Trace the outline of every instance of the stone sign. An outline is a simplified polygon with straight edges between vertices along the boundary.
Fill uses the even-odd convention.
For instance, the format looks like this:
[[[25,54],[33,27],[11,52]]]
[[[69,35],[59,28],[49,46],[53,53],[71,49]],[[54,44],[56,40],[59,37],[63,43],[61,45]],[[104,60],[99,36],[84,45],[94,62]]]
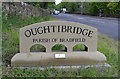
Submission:
[[[12,66],[53,66],[68,65],[72,65],[91,64],[104,64],[106,61],[106,57],[101,53],[97,51],[97,29],[89,26],[78,23],[71,22],[65,21],[46,21],[48,22],[43,22],[34,24],[24,27],[20,29],[20,53],[18,53],[12,58],[11,63]],[[39,44],[44,46],[46,48],[45,52],[40,52],[34,53],[36,52],[30,52],[30,48],[35,44]],[[66,48],[67,52],[63,51],[57,52],[53,52],[51,48],[57,44],[61,44],[66,46]],[[87,47],[87,51],[73,51],[73,47],[78,44],[82,44],[86,46]]]

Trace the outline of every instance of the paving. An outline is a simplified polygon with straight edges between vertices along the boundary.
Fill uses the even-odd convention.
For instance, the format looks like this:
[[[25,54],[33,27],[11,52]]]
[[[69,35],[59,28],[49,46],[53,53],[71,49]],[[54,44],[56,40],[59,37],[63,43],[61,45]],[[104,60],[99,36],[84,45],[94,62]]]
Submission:
[[[65,14],[61,13],[57,15],[52,15],[53,17],[63,20],[68,21],[81,23],[87,25],[94,27],[98,29],[98,32],[102,32],[100,33],[107,35],[109,37],[117,40],[120,39],[120,37],[118,37],[118,30],[120,30],[120,28],[118,28],[119,23],[118,25],[118,19],[116,18],[100,17],[91,16],[83,15],[69,14]]]

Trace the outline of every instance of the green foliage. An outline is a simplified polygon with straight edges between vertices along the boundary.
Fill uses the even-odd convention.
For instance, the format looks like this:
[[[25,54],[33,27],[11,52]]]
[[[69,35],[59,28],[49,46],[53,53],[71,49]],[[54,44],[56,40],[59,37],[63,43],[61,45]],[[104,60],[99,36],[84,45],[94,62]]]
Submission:
[[[25,18],[18,18],[21,16],[14,16],[4,15],[3,13],[3,18],[2,19],[4,28],[3,26],[3,29],[7,27],[7,28],[14,27],[20,28],[24,26],[29,25],[34,23],[39,22],[46,20],[50,19],[48,18],[50,17],[39,17]]]
[[[116,14],[120,14],[119,12],[120,10],[120,6],[118,2],[110,2],[112,3],[108,3],[107,6],[112,12]]]
[[[67,11],[70,12],[74,12],[78,10],[79,7],[80,9],[80,3],[74,2],[63,2],[59,4],[56,6],[56,9],[61,10],[61,8],[67,8]]]
[[[110,10],[120,10],[120,6],[118,9],[119,4],[116,2],[111,2],[113,3],[109,3],[108,2],[107,7],[109,7]]]
[[[36,7],[40,7],[40,2],[25,2],[32,5]]]
[[[119,4],[118,6],[119,2],[88,2],[84,3],[83,1],[83,3],[79,2],[62,2],[56,6],[56,9],[61,10],[61,8],[67,8],[67,11],[71,13],[81,13],[81,9],[82,9],[83,13],[87,13],[94,14],[98,15],[100,9],[101,10],[103,11],[103,14],[108,14],[106,15],[113,14],[118,14],[120,10],[120,6]],[[83,7],[83,8],[80,8],[81,4]]]
[[[25,2],[32,5],[34,5],[32,6],[43,8],[47,9],[51,6],[54,6],[55,4],[55,2]]]
[[[81,44],[78,44],[73,47],[73,51],[84,51],[85,49],[85,45]]]
[[[55,3],[52,3],[52,2],[48,4],[48,8],[52,13],[55,8]]]
[[[11,77],[86,77],[86,75],[89,77],[97,77],[98,73],[99,75],[98,70],[97,72],[94,68],[82,69],[80,70],[82,71],[76,71],[78,72],[74,71],[66,71],[58,69],[59,70],[52,68],[53,69],[49,69],[41,70],[37,68],[35,69],[36,68],[32,69],[33,68],[29,69],[25,68],[24,69],[14,68],[15,69],[11,69],[8,71],[9,72],[5,74]],[[4,74],[3,76],[5,76]]]
[[[2,56],[3,60],[3,65],[10,65],[10,61],[12,57],[14,54],[19,52],[19,28],[32,24],[39,22],[45,21],[49,21],[48,20],[53,18],[49,17],[39,17],[25,18],[20,18],[20,16],[11,16],[3,14],[2,19],[2,52],[3,52],[2,54],[3,58]]]
[[[45,52],[46,50],[46,48],[42,45],[40,44],[36,44],[34,45],[30,48],[30,52]]]
[[[57,44],[53,46],[52,50],[55,51],[64,50],[62,51],[67,51],[67,49],[65,45],[59,44]],[[73,51],[85,51],[85,45],[81,44],[78,44],[73,47]]]
[[[57,44],[53,46],[52,49],[53,51],[66,50],[65,46],[61,44]]]
[[[105,2],[95,2],[94,4],[96,5],[97,9],[101,9],[102,10],[107,9],[106,5],[109,3]]]
[[[96,3],[90,3],[89,5],[88,12],[96,14],[98,13],[98,9],[96,5]]]

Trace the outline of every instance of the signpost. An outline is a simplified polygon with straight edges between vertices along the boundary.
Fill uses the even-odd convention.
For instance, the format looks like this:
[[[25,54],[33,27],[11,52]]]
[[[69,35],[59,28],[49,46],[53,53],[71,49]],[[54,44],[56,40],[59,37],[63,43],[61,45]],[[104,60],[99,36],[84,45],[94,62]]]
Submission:
[[[46,21],[48,22],[43,22],[34,24],[24,27],[20,29],[20,53],[17,53],[11,60],[11,65],[14,66],[35,66],[61,66],[66,65],[70,66],[83,65],[87,64],[85,65],[91,64],[89,65],[98,64],[105,64],[106,62],[106,58],[103,54],[98,51],[97,50],[97,29],[89,26],[78,23],[71,22],[65,21]],[[30,48],[35,44],[39,44],[42,45],[46,48],[46,52],[30,52]],[[66,46],[67,50],[67,52],[61,51],[57,51],[59,52],[52,51],[52,47],[57,44],[61,44]],[[73,47],[78,44],[82,44],[86,46],[87,47],[87,51],[73,51]]]

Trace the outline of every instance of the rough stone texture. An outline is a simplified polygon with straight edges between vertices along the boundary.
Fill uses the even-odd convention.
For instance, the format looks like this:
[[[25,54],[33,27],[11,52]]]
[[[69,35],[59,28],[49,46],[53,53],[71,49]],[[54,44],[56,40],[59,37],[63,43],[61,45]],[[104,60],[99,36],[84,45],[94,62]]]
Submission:
[[[106,59],[105,55],[97,51],[97,29],[89,26],[78,23],[71,22],[65,21],[45,21],[47,22],[43,22],[34,24],[24,27],[20,29],[20,53],[15,54],[11,60],[11,66],[27,67],[42,66],[64,66],[69,65],[67,66],[78,65],[87,65],[100,64],[104,64],[106,63]],[[38,52],[40,53],[30,52],[31,45],[32,46],[36,44],[40,44],[44,46],[46,48],[46,52]],[[51,51],[51,48],[56,44],[62,44],[66,46],[67,50],[67,52],[55,52]],[[83,44],[87,46],[88,48],[88,50],[86,51],[78,51],[76,52],[72,50],[75,45],[77,45],[78,44]],[[66,39],[71,38],[84,38],[85,40],[86,41],[68,42],[61,42],[60,39],[62,38]],[[50,39],[50,40],[54,38],[57,41],[41,42],[37,41],[35,42],[32,40],[37,40],[46,38],[44,39]],[[60,57],[56,58],[55,55],[58,54],[62,54],[66,55],[62,58]],[[84,34],[82,30],[86,30],[85,29],[88,31]],[[75,28],[81,28],[81,30],[75,29]],[[50,27],[53,26],[54,26],[54,30],[53,32],[53,28]],[[90,37],[86,34],[91,34]],[[37,30],[36,32],[35,30],[36,28]],[[71,30],[70,31],[70,26],[71,28]],[[72,28],[72,27],[76,27],[74,28]],[[56,29],[55,27],[56,25]],[[64,33],[63,31],[64,29]],[[79,35],[78,33],[79,31]],[[34,30],[34,33],[33,31]],[[73,31],[75,32],[72,32]]]
[[[106,63],[104,64],[98,64],[84,65],[79,65],[65,66],[48,66],[42,67],[44,66],[36,67],[13,67],[11,68],[16,68],[27,69],[25,68],[30,69],[28,68],[33,69],[38,69],[42,70],[49,69],[54,69],[66,71],[79,71],[83,69],[87,69],[92,68],[96,69],[99,73],[104,73],[102,72],[108,71],[109,67],[110,68],[112,67],[108,64]]]
[[[49,10],[35,7],[31,5],[25,3],[19,2],[6,2],[2,3],[2,5],[3,9],[2,7],[3,10],[1,10],[5,13],[6,13],[16,16],[21,15],[23,18],[28,17],[33,17],[31,16],[35,17],[42,16],[46,16],[50,15],[50,14]]]
[[[20,29],[20,53],[28,53],[30,52],[30,48],[34,45],[36,44],[40,44],[44,46],[46,48],[46,52],[52,52],[51,49],[55,44],[62,44],[66,46],[67,48],[67,52],[73,52],[72,50],[75,45],[79,44],[83,44],[88,48],[88,52],[96,52],[97,50],[97,29],[83,24],[73,22],[65,21],[45,21],[47,22],[43,22],[34,24],[24,27]],[[86,35],[87,36],[80,34],[73,33],[67,32],[57,32],[58,26],[60,26],[60,30],[63,28],[61,27],[65,25],[68,29],[68,26],[74,27],[78,28],[77,27],[84,29],[88,29],[87,30],[89,29],[89,31],[93,31],[92,36],[93,37],[89,37]],[[32,30],[34,31],[36,27],[37,30],[40,26],[42,29],[39,29],[41,31],[42,30],[42,32],[45,25],[46,29],[49,28],[46,26],[56,26],[55,31],[56,32],[52,32],[52,30],[53,29],[49,27],[51,30],[51,31],[49,34],[46,30],[46,33],[41,33],[43,34],[36,33],[36,35],[32,35],[30,37],[26,37],[25,34],[30,33],[26,30]],[[82,42],[60,42],[61,37],[62,38],[66,39],[73,38],[81,38],[83,39],[84,37],[85,41],[84,42],[80,41]],[[53,41],[47,42],[33,42],[33,39],[48,39],[52,40],[53,38],[57,40],[56,42],[51,42]],[[81,31],[80,29],[79,31]],[[33,33],[35,34],[35,32]],[[76,30],[77,32],[77,29]]]
[[[72,65],[80,65],[84,64],[86,65],[90,64],[88,65],[97,64],[102,64],[106,63],[106,57],[101,53],[97,51],[98,52],[90,52],[92,53],[88,52],[66,52],[68,53],[64,52],[60,53],[59,51],[59,54],[66,54],[66,58],[58,58],[60,59],[55,58],[55,56],[53,55],[58,54],[58,52],[44,53],[45,52],[35,53],[27,53],[29,54],[25,53],[18,53],[15,55],[14,56],[11,60],[11,64],[12,66],[16,66],[17,68],[17,66],[22,67],[32,67],[33,65],[33,67],[37,66],[35,67],[44,66],[60,66],[65,65],[63,66],[67,65],[71,66]]]

